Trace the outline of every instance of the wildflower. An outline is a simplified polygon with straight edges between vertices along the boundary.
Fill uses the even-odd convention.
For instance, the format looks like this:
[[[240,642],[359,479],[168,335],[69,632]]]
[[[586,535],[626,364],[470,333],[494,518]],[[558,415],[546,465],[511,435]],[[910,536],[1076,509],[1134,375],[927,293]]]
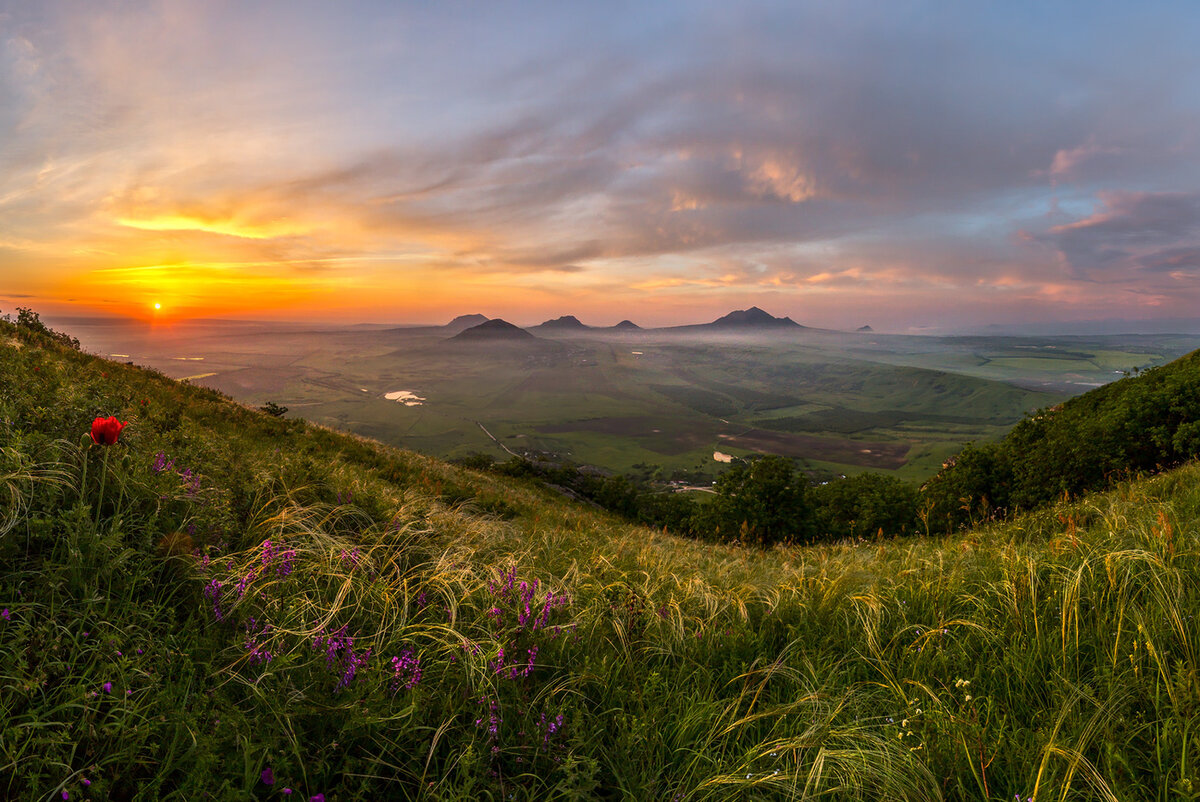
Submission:
[[[111,416],[106,419],[98,417],[93,421],[90,434],[92,441],[98,445],[112,445],[117,442],[121,431],[128,423],[119,421],[116,417]]]
[[[222,580],[212,579],[205,587],[203,592],[205,597],[209,599],[212,605],[212,609],[215,620],[219,621],[223,620],[224,616],[220,606],[223,584]]]
[[[391,685],[391,689],[393,694],[398,692],[400,688],[411,689],[419,683],[422,677],[422,670],[420,660],[412,649],[406,649],[398,656],[394,656],[391,660],[394,675]]]
[[[261,771],[261,780],[264,785],[273,785],[275,781],[272,769],[269,766]]]
[[[112,682],[105,682],[102,686],[103,692],[107,694],[111,694],[112,690]]]
[[[310,795],[309,802],[325,802],[325,796],[323,793],[319,793],[311,796]]]
[[[164,451],[159,451],[156,455],[155,461],[152,465],[152,471],[157,475],[174,468],[174,460],[168,459]]]
[[[8,608],[4,608],[0,613],[0,618],[6,621],[11,621],[11,613]]]
[[[64,790],[61,793],[61,799],[64,800],[69,800],[70,796],[68,791]]]

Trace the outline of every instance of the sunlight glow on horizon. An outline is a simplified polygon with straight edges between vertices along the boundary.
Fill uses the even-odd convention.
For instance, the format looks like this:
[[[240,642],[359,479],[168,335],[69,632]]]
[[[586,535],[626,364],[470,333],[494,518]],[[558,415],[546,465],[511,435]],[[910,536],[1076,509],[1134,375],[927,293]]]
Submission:
[[[1009,5],[942,14],[934,0],[917,0],[927,14],[862,0],[836,5],[749,0],[735,10],[668,1],[615,16],[604,3],[487,5],[460,16],[441,7],[366,2],[354,12],[266,0],[251,7],[179,0],[168,7],[75,5],[49,0],[0,13],[0,301],[58,311],[143,317],[237,317],[434,322],[477,311],[529,323],[569,314],[599,326],[628,318],[648,326],[699,322],[754,305],[809,325],[836,328],[977,327],[999,322],[1196,316],[1200,297],[1200,60],[1200,15],[1179,15],[1168,2],[1096,8],[1082,26],[1067,11]]]

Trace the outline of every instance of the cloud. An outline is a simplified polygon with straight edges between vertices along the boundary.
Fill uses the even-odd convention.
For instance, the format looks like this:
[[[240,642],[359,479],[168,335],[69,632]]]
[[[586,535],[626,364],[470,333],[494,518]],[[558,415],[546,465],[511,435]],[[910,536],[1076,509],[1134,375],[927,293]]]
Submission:
[[[1163,273],[1182,273],[1190,269],[1200,248],[1200,193],[1108,191],[1099,193],[1097,210],[1093,214],[1075,221],[1054,226],[1044,233],[1027,235],[1033,240],[1048,245],[1056,251],[1061,262],[1071,277],[1095,281],[1119,281],[1131,279],[1140,272]]]
[[[1194,89],[1196,21],[1162,25],[1162,8],[1097,8],[1084,23],[1062,12],[1008,6],[961,8],[851,0],[836,4],[629,4],[616,14],[606,4],[496,3],[456,16],[439,4],[376,4],[360,15],[310,3],[218,4],[183,0],[165,5],[24,4],[13,10],[0,45],[0,243],[0,274],[28,271],[31,257],[60,256],[61,270],[176,263],[239,265],[249,273],[274,260],[288,274],[354,273],[399,288],[415,274],[511,284],[514,294],[541,280],[552,293],[586,285],[636,287],[638,298],[660,291],[813,293],[942,288],[981,294],[1140,275],[1170,283],[1193,271],[1193,189],[1200,181],[1200,101]],[[1079,214],[1079,200],[1096,198],[1096,214]],[[1058,217],[1036,219],[1061,198]]]
[[[1104,156],[1118,155],[1123,152],[1121,148],[1109,146],[1100,146],[1092,136],[1086,143],[1070,148],[1056,150],[1052,162],[1048,170],[1044,172],[1056,180],[1076,175],[1082,166]]]

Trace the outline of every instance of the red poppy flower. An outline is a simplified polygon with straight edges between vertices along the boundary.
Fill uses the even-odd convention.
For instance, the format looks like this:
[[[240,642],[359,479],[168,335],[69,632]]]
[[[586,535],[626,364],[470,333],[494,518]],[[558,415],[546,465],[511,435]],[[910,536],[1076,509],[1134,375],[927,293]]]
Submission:
[[[105,418],[97,417],[93,422],[90,435],[93,441],[99,445],[111,445],[117,442],[121,431],[129,422],[121,422],[115,417]]]

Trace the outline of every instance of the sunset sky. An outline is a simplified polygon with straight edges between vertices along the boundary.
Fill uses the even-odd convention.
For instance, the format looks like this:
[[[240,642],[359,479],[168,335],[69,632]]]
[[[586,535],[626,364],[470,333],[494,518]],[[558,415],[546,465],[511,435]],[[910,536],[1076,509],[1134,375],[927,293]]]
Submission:
[[[630,318],[645,326],[697,322],[754,304],[809,325],[899,331],[951,330],[997,323],[1195,317],[1200,308],[1200,9],[1190,2],[665,2],[137,2],[0,0],[0,312],[27,305],[47,315],[93,314],[425,323],[476,311],[526,325],[567,313],[599,326]]]

